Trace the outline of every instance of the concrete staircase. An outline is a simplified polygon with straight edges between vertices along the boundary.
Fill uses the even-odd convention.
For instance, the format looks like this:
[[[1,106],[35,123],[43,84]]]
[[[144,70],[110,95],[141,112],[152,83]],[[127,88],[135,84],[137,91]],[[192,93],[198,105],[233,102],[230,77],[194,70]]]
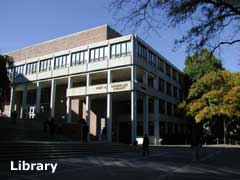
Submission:
[[[123,153],[140,152],[141,151],[140,147],[136,147],[124,144],[115,144],[93,143],[87,144],[76,142],[19,142],[12,142],[2,141],[0,144],[0,160],[20,160],[33,159],[66,158],[74,157],[89,156],[98,156],[115,153]]]

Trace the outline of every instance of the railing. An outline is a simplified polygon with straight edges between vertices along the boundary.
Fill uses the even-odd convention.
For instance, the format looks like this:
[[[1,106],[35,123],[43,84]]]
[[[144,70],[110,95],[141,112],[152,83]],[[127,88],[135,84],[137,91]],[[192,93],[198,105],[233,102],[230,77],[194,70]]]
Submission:
[[[67,96],[78,96],[90,94],[101,94],[109,92],[113,92],[128,91],[132,90],[132,85],[131,81],[121,81],[123,82],[118,82],[112,83],[108,85],[106,84],[102,84],[94,85],[87,87],[86,86],[82,87],[76,87],[67,89]]]

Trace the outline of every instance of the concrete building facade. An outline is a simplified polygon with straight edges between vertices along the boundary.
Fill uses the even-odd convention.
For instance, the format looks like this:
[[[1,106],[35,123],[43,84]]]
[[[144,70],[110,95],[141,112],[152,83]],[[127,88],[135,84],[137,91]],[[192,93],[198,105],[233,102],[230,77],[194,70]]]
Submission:
[[[98,141],[134,143],[137,139],[140,143],[144,134],[149,135],[151,142],[156,144],[160,142],[160,139],[169,134],[175,134],[184,135],[187,130],[187,122],[180,118],[177,109],[177,103],[183,98],[182,77],[182,72],[136,35],[131,35],[123,36],[111,28],[107,25],[103,25],[95,28],[59,38],[12,52],[8,54],[14,58],[14,66],[9,70],[10,74],[13,79],[13,85],[11,88],[9,105],[4,106],[10,117],[12,111],[17,111],[19,118],[24,118],[36,120],[40,120],[50,118],[54,118],[56,123],[69,124],[70,130],[84,122],[88,128],[87,135],[87,141]],[[78,131],[82,131],[80,127]]]

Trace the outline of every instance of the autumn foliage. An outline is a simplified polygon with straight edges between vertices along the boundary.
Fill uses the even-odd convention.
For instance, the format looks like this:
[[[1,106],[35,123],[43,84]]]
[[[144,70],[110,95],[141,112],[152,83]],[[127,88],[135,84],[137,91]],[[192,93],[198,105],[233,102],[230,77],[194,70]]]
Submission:
[[[197,123],[206,120],[210,120],[216,117],[223,117],[229,119],[240,119],[240,73],[231,73],[222,69],[221,71],[215,71],[207,74],[201,78],[190,87],[189,93],[187,99],[180,104],[179,105],[180,108],[184,109],[187,114],[188,115],[194,118]]]

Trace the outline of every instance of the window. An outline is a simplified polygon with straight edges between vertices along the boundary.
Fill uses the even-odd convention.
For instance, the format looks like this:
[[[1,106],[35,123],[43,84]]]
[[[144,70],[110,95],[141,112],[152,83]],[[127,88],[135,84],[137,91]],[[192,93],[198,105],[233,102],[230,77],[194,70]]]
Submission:
[[[172,96],[172,92],[171,87],[172,89],[170,82],[169,84],[167,81],[166,86],[167,95]]]
[[[81,51],[73,53],[72,52],[71,59],[71,66],[79,65],[80,64],[84,64],[86,61],[87,55],[87,51]]]
[[[115,58],[116,56],[116,45],[111,45],[111,58]]]
[[[63,68],[67,66],[67,59],[68,55],[65,55],[61,56],[55,57],[55,60],[54,69],[58,69]]]
[[[103,60],[107,58],[108,56],[108,47],[106,46],[102,46],[104,47],[95,48],[90,50],[90,62],[93,62]]]
[[[165,101],[163,99],[159,99],[159,111],[161,114],[165,114]]]
[[[15,76],[19,76],[24,75],[24,66],[26,65],[19,65],[21,66],[16,66],[15,69],[15,73],[14,71]]]
[[[157,57],[153,52],[149,51],[149,64],[153,66],[156,66]]]
[[[150,75],[148,75],[148,86],[152,88],[154,87],[154,77]]]
[[[178,91],[177,93],[178,90],[177,87],[173,86],[173,97],[178,98],[178,93],[177,95]]]
[[[169,64],[166,64],[166,74],[171,77],[171,68]]]
[[[172,104],[169,102],[167,102],[167,113],[169,116],[172,115]]]
[[[160,59],[158,59],[158,67],[160,71],[164,72],[164,61]]]
[[[174,69],[172,69],[172,74],[173,80],[177,81],[177,71]]]
[[[164,80],[160,78],[159,79],[159,91],[164,92],[165,92],[165,80]]]
[[[41,60],[40,63],[40,67],[39,72],[47,71],[51,70],[51,63],[52,59],[47,59],[45,60]]]
[[[178,76],[178,81],[181,85],[184,81],[184,76],[183,75],[179,73],[178,75],[179,77]]]
[[[145,46],[138,42],[138,56],[143,59],[146,60],[147,60],[147,48]]]
[[[111,58],[113,58],[117,57],[126,56],[130,54],[131,53],[130,42],[131,41],[126,41],[128,42],[123,42],[115,44],[112,44],[111,47]]]
[[[26,74],[33,74],[37,72],[37,66],[38,62],[33,62],[35,63],[31,63],[27,64]]]

